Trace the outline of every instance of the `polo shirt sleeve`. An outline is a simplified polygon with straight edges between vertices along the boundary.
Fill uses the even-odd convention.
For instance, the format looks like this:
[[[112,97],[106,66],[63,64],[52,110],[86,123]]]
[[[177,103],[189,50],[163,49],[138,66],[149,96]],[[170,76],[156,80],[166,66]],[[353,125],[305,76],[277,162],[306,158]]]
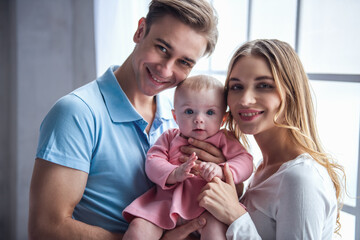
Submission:
[[[83,171],[89,173],[91,157],[95,140],[94,139],[94,120],[92,112],[88,106],[78,97],[73,94],[69,94],[58,100],[44,119],[40,128],[40,133],[36,157],[64,166]]]

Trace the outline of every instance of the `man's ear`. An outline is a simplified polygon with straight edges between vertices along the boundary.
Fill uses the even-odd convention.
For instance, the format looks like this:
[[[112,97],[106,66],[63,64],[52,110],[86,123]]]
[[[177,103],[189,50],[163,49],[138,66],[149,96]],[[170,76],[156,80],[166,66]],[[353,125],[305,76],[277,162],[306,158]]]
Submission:
[[[229,112],[226,112],[224,115],[222,121],[221,126],[222,128],[225,123],[229,115]]]
[[[175,111],[173,108],[171,111],[174,119],[176,122],[177,123]]]
[[[133,40],[135,43],[139,43],[140,40],[144,37],[146,29],[146,20],[143,16],[138,22],[138,26],[133,38]]]

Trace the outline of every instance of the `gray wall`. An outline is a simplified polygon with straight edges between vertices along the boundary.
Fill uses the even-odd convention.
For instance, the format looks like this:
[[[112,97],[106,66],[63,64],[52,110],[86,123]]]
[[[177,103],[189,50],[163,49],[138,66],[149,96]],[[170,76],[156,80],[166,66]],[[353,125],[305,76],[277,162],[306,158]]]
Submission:
[[[32,173],[40,123],[45,115],[58,98],[95,78],[94,10],[93,0],[0,0],[0,159],[0,239],[27,239],[28,206],[30,181]]]

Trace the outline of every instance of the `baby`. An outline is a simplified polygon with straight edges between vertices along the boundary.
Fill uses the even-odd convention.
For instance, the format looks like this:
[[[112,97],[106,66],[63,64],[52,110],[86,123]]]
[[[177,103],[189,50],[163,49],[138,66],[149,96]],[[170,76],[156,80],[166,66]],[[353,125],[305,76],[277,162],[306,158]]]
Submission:
[[[148,150],[145,166],[146,172],[150,180],[157,184],[157,185],[135,200],[123,211],[123,215],[130,225],[123,239],[149,239],[160,239],[164,230],[172,229],[178,225],[202,215],[206,220],[206,224],[200,232],[202,239],[225,239],[227,226],[215,218],[198,205],[197,198],[204,186],[215,177],[224,179],[222,168],[224,163],[219,164],[196,161],[197,157],[194,152],[184,164],[178,160],[182,155],[180,147],[188,144],[188,138],[206,141],[221,149],[233,174],[235,183],[239,183],[245,180],[251,175],[253,168],[252,157],[235,137],[233,133],[220,129],[225,118],[226,106],[223,84],[218,80],[210,76],[201,75],[190,77],[178,85],[175,91],[173,115],[180,129],[170,129],[163,133],[152,147]]]

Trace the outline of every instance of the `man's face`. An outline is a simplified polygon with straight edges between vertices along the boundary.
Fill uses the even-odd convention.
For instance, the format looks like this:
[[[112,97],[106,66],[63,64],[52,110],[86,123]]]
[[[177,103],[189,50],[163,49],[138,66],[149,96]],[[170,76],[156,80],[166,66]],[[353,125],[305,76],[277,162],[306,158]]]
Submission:
[[[153,96],[166,89],[174,87],[186,78],[195,64],[204,54],[206,48],[207,42],[205,37],[190,27],[184,24],[172,16],[168,15],[152,23],[149,33],[145,37],[146,24],[145,19],[141,19],[137,30],[134,36],[134,41],[136,44],[133,54],[132,61],[132,65],[134,72],[138,89],[141,93],[149,96]]]

